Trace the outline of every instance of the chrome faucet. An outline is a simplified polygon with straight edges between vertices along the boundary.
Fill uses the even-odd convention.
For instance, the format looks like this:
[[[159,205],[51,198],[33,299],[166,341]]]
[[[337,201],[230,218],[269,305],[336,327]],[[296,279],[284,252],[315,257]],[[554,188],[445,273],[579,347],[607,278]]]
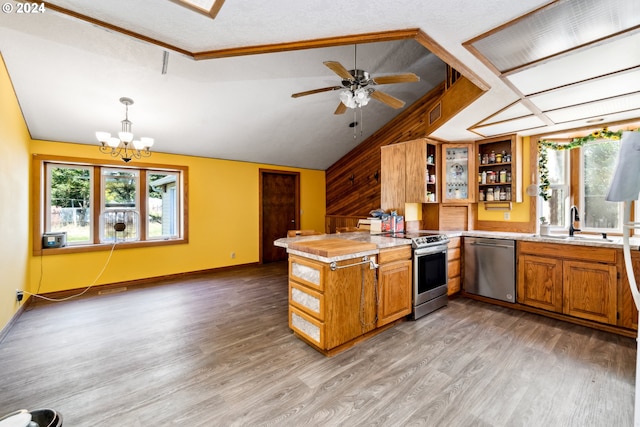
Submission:
[[[570,209],[570,217],[569,232],[569,236],[573,236],[575,231],[581,231],[581,230],[574,227],[574,222],[578,221],[579,223],[580,219],[577,206],[573,205]]]

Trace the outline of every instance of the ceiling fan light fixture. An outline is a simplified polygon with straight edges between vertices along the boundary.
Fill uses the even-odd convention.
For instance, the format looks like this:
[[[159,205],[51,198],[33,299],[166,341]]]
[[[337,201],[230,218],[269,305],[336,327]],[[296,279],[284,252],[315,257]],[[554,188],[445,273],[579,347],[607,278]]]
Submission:
[[[340,100],[343,104],[349,108],[356,108],[356,101],[354,95],[351,90],[342,90],[339,96]]]

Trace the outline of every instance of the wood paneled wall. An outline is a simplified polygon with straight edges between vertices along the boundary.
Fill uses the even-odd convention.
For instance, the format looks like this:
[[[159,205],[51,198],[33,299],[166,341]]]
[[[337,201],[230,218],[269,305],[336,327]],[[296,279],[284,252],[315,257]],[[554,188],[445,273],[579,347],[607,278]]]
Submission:
[[[363,216],[368,216],[369,212],[380,207],[380,196],[381,192],[380,181],[380,147],[390,144],[425,137],[427,112],[440,98],[444,92],[444,82],[427,94],[390,122],[326,170],[326,215]]]
[[[326,170],[326,215],[333,215],[366,217],[371,210],[380,208],[381,186],[380,187],[381,165],[380,148],[385,145],[426,137],[453,116],[480,96],[484,91],[465,77],[459,77],[449,89],[445,91],[445,82],[435,88],[331,166]],[[442,104],[442,114],[436,122],[428,123],[429,113],[438,102]]]

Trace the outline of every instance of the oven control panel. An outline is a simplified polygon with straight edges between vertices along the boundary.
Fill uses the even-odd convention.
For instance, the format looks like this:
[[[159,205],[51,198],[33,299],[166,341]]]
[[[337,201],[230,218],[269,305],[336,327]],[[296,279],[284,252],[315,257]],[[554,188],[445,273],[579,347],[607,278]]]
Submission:
[[[448,242],[449,238],[445,235],[434,235],[416,237],[412,238],[412,244],[413,248],[419,248],[431,246],[442,243]]]

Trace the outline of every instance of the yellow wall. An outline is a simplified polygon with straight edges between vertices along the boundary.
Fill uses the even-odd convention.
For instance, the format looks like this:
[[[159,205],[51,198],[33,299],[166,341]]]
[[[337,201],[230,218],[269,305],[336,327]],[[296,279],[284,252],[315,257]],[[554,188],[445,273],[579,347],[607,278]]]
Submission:
[[[42,154],[101,159],[106,157],[98,152],[97,145],[87,145],[31,140],[4,64],[0,57],[0,199],[0,221],[4,244],[0,246],[0,330],[6,327],[19,309],[19,304],[15,300],[16,289],[40,293],[83,288],[92,284],[104,284],[259,262],[259,169],[300,171],[301,228],[324,230],[325,204],[325,171],[281,167],[252,163],[155,153],[145,163],[184,165],[189,167],[189,244],[159,247],[116,250],[102,276],[95,281],[110,255],[108,251],[74,254],[32,256],[32,224],[30,199],[31,154]]]
[[[530,137],[524,137],[522,144],[522,176],[523,184],[522,188],[523,194],[523,203],[513,203],[511,212],[509,210],[510,218],[508,222],[524,222],[528,223],[530,220],[530,204],[533,200],[535,204],[535,199],[526,195],[525,190],[531,183],[531,169],[529,152],[530,148]],[[504,211],[488,211],[482,208],[482,204],[479,204],[478,213],[478,221],[504,221]]]
[[[28,266],[30,249],[29,244],[29,143],[30,139],[3,60],[0,55],[0,117],[0,227],[2,231],[2,242],[0,246],[0,330],[9,322],[19,308],[15,297],[17,289],[26,290],[28,286]]]
[[[260,168],[300,172],[301,188],[301,228],[324,230],[325,202],[325,171],[278,167],[262,164],[156,153],[144,162],[189,166],[189,244],[115,251],[107,268],[97,284],[110,283],[258,262],[259,256],[259,173]],[[88,253],[35,257],[31,261],[32,288],[34,292],[40,282],[40,293],[85,287],[93,283],[108,258],[109,252],[92,252]],[[39,141],[31,141],[31,153],[94,158],[100,159],[105,157],[98,151],[97,146]],[[41,262],[43,274],[40,280]],[[230,258],[233,251],[236,258]]]

